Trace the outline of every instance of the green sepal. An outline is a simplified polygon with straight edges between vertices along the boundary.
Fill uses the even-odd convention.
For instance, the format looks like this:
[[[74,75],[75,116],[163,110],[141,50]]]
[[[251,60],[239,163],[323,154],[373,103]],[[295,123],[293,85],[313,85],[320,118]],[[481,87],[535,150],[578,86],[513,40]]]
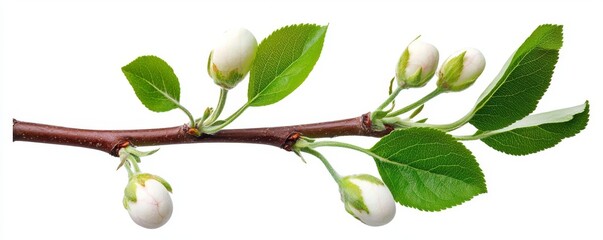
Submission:
[[[167,181],[160,177],[156,175],[154,175],[147,173],[138,173],[140,174],[136,174],[133,178],[136,178],[137,183],[144,187],[146,181],[152,179],[157,181],[161,183],[170,193],[172,192],[172,188],[170,184]]]
[[[419,68],[416,72],[411,75],[406,81],[406,82],[405,86],[414,87],[420,87],[424,86],[427,82],[428,81],[422,81],[421,76],[422,72],[422,68]],[[429,80],[428,78],[427,80]]]
[[[137,200],[136,192],[137,188],[136,182],[137,183],[136,178],[135,180],[136,175],[134,175],[129,181],[127,185],[124,190],[124,196],[123,203],[125,208],[128,209],[129,207],[128,203],[131,202],[136,202]]]
[[[361,180],[375,184],[375,185],[384,186],[384,183],[379,179],[371,175],[367,174],[360,174],[356,175],[347,176],[344,178],[353,178]]]
[[[406,84],[406,80],[407,80],[405,76],[406,72],[406,69],[410,55],[409,54],[408,47],[405,49],[400,57],[398,64],[398,68],[396,72],[396,76],[398,83],[400,86],[404,86]]]
[[[129,208],[129,200],[124,196],[122,200],[122,203],[125,209],[128,210]]]
[[[172,188],[170,184],[164,179],[158,176],[154,175],[154,178],[153,179],[161,183],[168,191],[168,192],[172,193]]]
[[[236,69],[229,72],[223,73],[216,67],[218,66],[213,65],[215,73],[214,83],[223,88],[228,90],[232,89],[241,82],[246,75],[247,73],[243,74],[239,73]]]
[[[213,53],[213,50],[212,50],[209,55],[208,57],[207,64],[207,69],[206,69],[208,73],[209,76],[212,77],[211,70],[210,72],[211,61]]]
[[[441,88],[455,91],[451,87],[460,77],[462,71],[464,66],[464,57],[466,52],[462,52],[462,53],[451,59],[447,63],[442,66],[443,68],[439,73],[445,73],[440,75],[438,81],[437,85]]]
[[[147,181],[151,179],[155,180],[162,184],[171,194],[172,192],[172,188],[170,184],[164,179],[158,176],[147,173],[139,173],[135,174],[130,178],[128,183],[124,190],[124,196],[123,203],[125,208],[128,209],[129,202],[137,202],[136,190],[137,192],[137,185],[145,187]]]
[[[362,192],[359,186],[350,181],[349,176],[343,178],[340,184],[340,188],[342,193],[342,197],[345,204],[346,211],[353,215],[354,215],[350,208],[353,208],[359,211],[363,211],[369,213],[368,207],[365,205],[364,200],[362,196]]]

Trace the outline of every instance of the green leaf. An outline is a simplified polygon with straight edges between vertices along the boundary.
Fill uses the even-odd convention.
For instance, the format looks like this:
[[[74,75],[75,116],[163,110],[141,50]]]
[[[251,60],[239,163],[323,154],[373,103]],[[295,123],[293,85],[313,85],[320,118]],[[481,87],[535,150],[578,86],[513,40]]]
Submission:
[[[499,74],[480,97],[473,111],[475,113],[470,123],[480,130],[486,131],[499,129],[507,126],[523,118],[533,112],[538,102],[549,86],[555,65],[558,59],[558,53],[563,41],[562,26],[558,25],[540,25],[509,59]]]
[[[178,79],[173,70],[165,61],[155,56],[141,56],[122,68],[122,70],[135,92],[140,101],[151,111],[160,112],[168,111],[179,107],[180,88]]]
[[[492,148],[505,153],[515,155],[524,155],[534,153],[554,146],[559,143],[562,139],[573,136],[585,128],[588,122],[589,112],[589,104],[586,102],[583,104],[573,107],[529,116],[505,128],[489,132],[482,132],[476,134],[486,136],[480,139]]]
[[[396,201],[403,205],[427,211],[439,211],[462,203],[477,195],[487,191],[484,176],[472,153],[451,136],[441,131],[429,128],[409,128],[395,130],[375,144],[371,151],[380,157],[375,159],[381,177],[392,193]]]
[[[275,31],[260,43],[255,60],[250,71],[250,76],[248,92],[248,101],[251,106],[262,106],[275,103],[283,99],[301,85],[313,68],[319,57],[321,52],[325,36],[328,27],[308,24],[301,25],[293,25],[284,27]]]

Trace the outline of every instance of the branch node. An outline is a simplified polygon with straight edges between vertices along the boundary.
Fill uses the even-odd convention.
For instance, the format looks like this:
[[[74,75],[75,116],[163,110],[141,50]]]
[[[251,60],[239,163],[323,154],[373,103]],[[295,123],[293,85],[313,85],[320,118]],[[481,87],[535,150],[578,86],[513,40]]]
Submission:
[[[285,141],[285,143],[280,147],[283,149],[287,151],[292,151],[292,148],[297,141],[301,136],[301,133],[297,132],[294,132],[289,135]]]
[[[114,145],[114,147],[110,150],[109,154],[116,157],[119,157],[119,151],[123,148],[128,147],[131,143],[129,141],[125,140],[125,141],[118,142],[118,143]]]
[[[369,112],[362,115],[362,127],[365,132],[372,132],[372,128],[371,113]]]

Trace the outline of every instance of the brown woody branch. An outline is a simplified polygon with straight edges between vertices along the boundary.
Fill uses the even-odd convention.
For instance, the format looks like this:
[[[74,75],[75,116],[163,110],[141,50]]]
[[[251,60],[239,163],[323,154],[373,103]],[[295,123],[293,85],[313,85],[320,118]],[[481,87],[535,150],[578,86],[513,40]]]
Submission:
[[[359,117],[328,122],[276,127],[241,129],[226,129],[211,135],[203,134],[199,137],[189,134],[190,129],[187,125],[167,128],[131,130],[94,130],[70,128],[18,121],[13,119],[13,140],[75,146],[96,149],[117,156],[119,149],[131,144],[135,146],[149,146],[174,144],[214,142],[237,143],[251,143],[271,145],[290,151],[294,143],[302,136],[314,138],[334,137],[347,135],[370,136],[377,137],[385,135],[393,130],[376,131],[371,128],[370,114],[366,113]]]

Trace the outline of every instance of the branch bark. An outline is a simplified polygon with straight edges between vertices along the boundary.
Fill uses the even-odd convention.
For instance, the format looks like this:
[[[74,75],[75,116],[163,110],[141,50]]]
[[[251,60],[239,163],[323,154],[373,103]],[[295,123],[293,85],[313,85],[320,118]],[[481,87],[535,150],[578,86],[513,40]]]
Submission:
[[[289,151],[298,139],[302,136],[317,138],[333,137],[349,135],[381,137],[393,130],[375,131],[371,128],[370,113],[358,117],[334,121],[299,125],[260,128],[240,129],[226,129],[212,135],[204,134],[198,137],[188,133],[190,129],[187,125],[166,128],[127,130],[95,130],[71,128],[34,123],[20,121],[13,119],[13,141],[22,141],[64,145],[90,148],[106,152],[117,157],[120,148],[130,145],[139,146],[150,146],[174,144],[214,142],[235,143],[250,143],[271,145]]]

